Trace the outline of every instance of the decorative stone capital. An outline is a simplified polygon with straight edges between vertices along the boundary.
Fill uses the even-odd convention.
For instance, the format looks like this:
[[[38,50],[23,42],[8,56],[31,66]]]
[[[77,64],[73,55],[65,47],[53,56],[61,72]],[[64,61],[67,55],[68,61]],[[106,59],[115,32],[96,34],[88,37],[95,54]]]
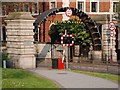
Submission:
[[[9,12],[8,18],[7,16],[6,20],[18,20],[16,19],[25,20],[33,20],[35,19],[31,16],[30,12],[11,12],[10,14]]]

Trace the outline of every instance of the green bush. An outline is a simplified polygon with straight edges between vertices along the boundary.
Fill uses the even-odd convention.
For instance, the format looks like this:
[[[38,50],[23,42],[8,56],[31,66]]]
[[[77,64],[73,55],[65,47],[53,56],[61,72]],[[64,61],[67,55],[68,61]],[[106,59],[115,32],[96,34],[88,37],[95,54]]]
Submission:
[[[1,61],[6,60],[10,60],[10,58],[9,58],[7,53],[3,52],[4,53],[1,53],[0,57]]]
[[[9,68],[13,68],[14,66],[13,61],[9,59],[12,59],[10,58],[9,58],[8,54],[4,52],[3,51],[0,55],[0,67],[3,67],[3,61],[6,61],[6,67]]]

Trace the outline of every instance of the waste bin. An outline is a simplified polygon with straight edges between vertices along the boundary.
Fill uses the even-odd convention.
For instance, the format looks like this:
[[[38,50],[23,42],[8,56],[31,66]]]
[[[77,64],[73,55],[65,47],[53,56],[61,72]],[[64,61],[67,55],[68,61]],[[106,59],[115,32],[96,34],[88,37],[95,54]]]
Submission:
[[[58,60],[59,59],[55,58],[53,59],[52,60],[52,68],[54,69],[58,69]]]
[[[2,63],[2,67],[5,68],[13,68],[14,66],[13,62],[10,60],[3,60]]]
[[[64,69],[64,63],[62,63],[62,58],[59,58],[58,61],[58,69]]]

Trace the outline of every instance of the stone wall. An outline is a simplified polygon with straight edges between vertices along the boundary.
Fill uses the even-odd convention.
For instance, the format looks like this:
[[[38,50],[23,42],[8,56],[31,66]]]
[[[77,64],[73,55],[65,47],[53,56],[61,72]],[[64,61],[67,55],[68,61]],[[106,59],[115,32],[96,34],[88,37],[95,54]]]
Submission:
[[[36,67],[36,63],[34,53],[35,55],[33,40],[34,42],[33,35],[34,35],[33,30],[33,24],[34,20],[29,12],[12,12],[14,13],[10,13],[5,21],[6,21],[7,25],[6,27],[7,29],[7,52],[9,55],[11,59],[15,65],[16,68],[24,68],[22,69],[30,68],[34,68]]]
[[[36,52],[37,60],[36,58],[37,62],[37,67],[46,66],[48,67],[49,65],[51,68],[52,64],[52,59],[58,58],[62,58],[62,49],[61,45],[57,44],[51,44],[53,45],[49,44],[45,44],[41,43],[42,44],[36,44],[34,45]]]

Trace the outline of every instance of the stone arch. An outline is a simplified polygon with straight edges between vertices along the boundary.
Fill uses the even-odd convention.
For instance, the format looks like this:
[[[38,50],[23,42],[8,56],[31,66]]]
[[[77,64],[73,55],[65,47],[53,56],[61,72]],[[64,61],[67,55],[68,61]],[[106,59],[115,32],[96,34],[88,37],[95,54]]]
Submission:
[[[72,15],[74,16],[78,16],[81,20],[86,26],[86,27],[89,31],[93,45],[93,49],[97,51],[101,50],[101,36],[98,28],[96,22],[85,13],[75,8],[69,7],[65,7],[63,8],[54,8],[46,11],[39,15],[34,23],[33,22],[34,27],[34,31],[37,31],[38,27],[38,25],[47,20],[46,19],[46,18],[52,15],[54,15],[59,12],[65,12],[67,8],[68,8],[72,9],[73,13]]]

